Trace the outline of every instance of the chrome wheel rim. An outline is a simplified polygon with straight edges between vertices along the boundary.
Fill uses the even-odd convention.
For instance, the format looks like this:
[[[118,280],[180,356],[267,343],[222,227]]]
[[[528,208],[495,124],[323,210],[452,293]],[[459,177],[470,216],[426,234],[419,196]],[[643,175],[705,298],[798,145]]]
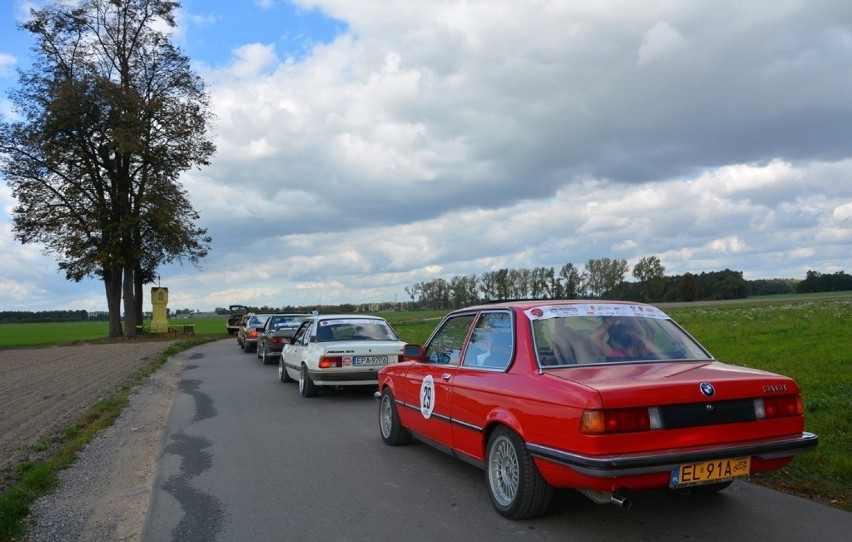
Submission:
[[[517,495],[519,484],[519,461],[515,448],[509,439],[504,436],[499,436],[494,442],[489,459],[489,481],[493,496],[501,506],[508,507],[513,503]]]
[[[278,374],[280,380],[283,380],[283,373],[284,369],[283,367],[283,363],[279,362]]]
[[[381,402],[380,421],[380,426],[383,437],[388,438],[391,433],[392,427],[392,405],[389,396],[383,394]]]
[[[305,372],[304,367],[300,370],[299,379],[299,389],[300,393],[304,393],[305,381]]]

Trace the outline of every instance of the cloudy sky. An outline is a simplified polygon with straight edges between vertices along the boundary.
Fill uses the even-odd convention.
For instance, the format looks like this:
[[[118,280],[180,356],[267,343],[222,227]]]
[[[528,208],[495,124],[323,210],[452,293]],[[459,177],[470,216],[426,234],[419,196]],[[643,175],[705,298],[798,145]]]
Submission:
[[[217,120],[212,129],[218,149],[211,166],[186,173],[181,179],[214,242],[200,269],[190,265],[161,268],[161,285],[170,288],[170,307],[206,310],[231,304],[279,305],[408,300],[404,287],[423,281],[506,268],[559,267],[570,262],[581,268],[590,258],[624,258],[631,267],[643,256],[658,256],[669,275],[728,269],[743,271],[745,278],[804,278],[807,270],[852,272],[852,3],[845,0],[696,0],[690,2],[606,0],[399,0],[184,0],[175,40],[207,83]],[[105,296],[100,282],[70,283],[38,246],[24,246],[14,240],[9,218],[16,201],[0,179],[0,310],[106,309]],[[5,92],[17,84],[15,69],[29,63],[29,37],[14,28],[35,2],[2,0],[0,18],[0,113],[13,115]]]

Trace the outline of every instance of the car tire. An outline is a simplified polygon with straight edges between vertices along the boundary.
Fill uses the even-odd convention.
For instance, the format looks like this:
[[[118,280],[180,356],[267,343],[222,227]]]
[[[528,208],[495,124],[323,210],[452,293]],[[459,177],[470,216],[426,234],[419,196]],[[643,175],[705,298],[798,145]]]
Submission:
[[[259,356],[258,356],[261,360],[263,365],[267,365],[271,363],[271,358],[268,356],[266,344],[264,343],[262,346],[262,351],[259,350]]]
[[[302,364],[300,369],[299,386],[299,391],[302,397],[308,398],[317,396],[318,391],[317,387],[307,373],[307,368],[305,364]]]
[[[283,353],[279,360],[279,380],[283,383],[290,383],[295,381],[289,374],[284,364],[283,359]]]
[[[263,344],[259,342],[257,347],[256,350],[256,357],[263,360],[263,364],[267,364],[265,357],[262,356],[262,351],[266,350]]]
[[[553,489],[543,478],[525,444],[519,435],[507,427],[499,425],[491,434],[488,440],[485,469],[489,496],[493,505],[502,516],[516,520],[538,517],[546,512],[552,499]]]
[[[381,436],[384,442],[389,445],[394,446],[408,444],[412,439],[411,433],[400,423],[398,412],[393,393],[389,388],[385,388],[382,393],[380,401],[379,418],[379,424]]]

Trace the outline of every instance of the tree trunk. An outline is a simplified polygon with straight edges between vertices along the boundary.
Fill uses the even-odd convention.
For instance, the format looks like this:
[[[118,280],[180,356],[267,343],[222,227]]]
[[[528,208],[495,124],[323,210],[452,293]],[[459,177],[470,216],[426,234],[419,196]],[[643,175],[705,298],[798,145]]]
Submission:
[[[137,266],[134,276],[134,293],[136,300],[136,323],[140,324],[144,322],[143,308],[144,304],[144,278],[140,267]]]
[[[124,337],[129,339],[136,336],[137,312],[137,304],[135,292],[135,285],[133,269],[136,266],[132,264],[126,264],[124,267],[124,277],[123,284],[124,300],[125,328]]]
[[[122,290],[121,271],[113,269],[104,269],[103,276],[107,300],[109,319],[109,337],[112,338],[122,337],[121,304],[121,294]]]

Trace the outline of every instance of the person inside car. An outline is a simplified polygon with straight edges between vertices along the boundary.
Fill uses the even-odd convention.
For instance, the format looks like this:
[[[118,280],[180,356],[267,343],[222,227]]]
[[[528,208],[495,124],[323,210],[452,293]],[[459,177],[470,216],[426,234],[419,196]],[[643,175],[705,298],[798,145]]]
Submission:
[[[591,339],[608,360],[618,360],[624,358],[634,359],[639,358],[647,358],[653,356],[653,348],[642,337],[639,330],[629,323],[618,317],[608,317],[591,335]]]

